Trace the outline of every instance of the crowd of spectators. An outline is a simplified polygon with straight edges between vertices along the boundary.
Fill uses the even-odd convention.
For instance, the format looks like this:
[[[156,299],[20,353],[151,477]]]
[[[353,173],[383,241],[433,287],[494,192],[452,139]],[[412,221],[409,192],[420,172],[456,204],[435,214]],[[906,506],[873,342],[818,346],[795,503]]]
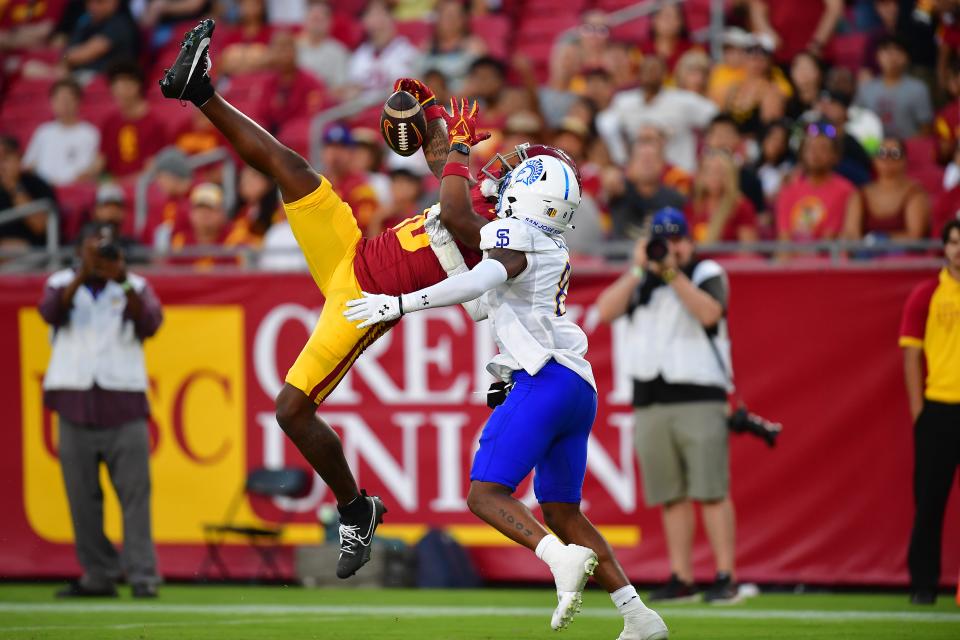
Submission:
[[[267,246],[259,264],[269,269],[303,268],[290,233],[273,184],[248,166],[231,173],[209,152],[226,145],[197,109],[161,99],[156,82],[176,55],[182,34],[204,15],[218,19],[211,55],[217,88],[225,97],[301,154],[321,148],[316,164],[353,209],[363,232],[371,236],[434,202],[438,185],[420,156],[405,159],[388,152],[377,131],[377,105],[326,127],[313,145],[312,117],[356,97],[384,95],[398,76],[422,77],[444,102],[454,93],[481,100],[481,127],[494,134],[474,151],[475,166],[522,141],[551,143],[568,151],[580,167],[585,195],[570,245],[577,254],[602,254],[610,241],[632,239],[643,233],[653,212],[668,206],[686,211],[696,242],[866,240],[893,252],[898,241],[932,238],[960,210],[960,0],[728,0],[719,56],[710,56],[710,0],[662,3],[650,16],[619,24],[613,11],[637,3],[624,0],[147,0],[7,0],[0,10],[0,210],[37,200],[50,202],[25,218],[0,226],[0,259],[47,242],[50,206],[59,212],[59,238],[72,242],[87,220],[113,220],[128,246],[153,249],[159,262],[205,266],[246,262]],[[204,248],[247,247],[242,255],[221,251],[200,258]],[[145,174],[150,178],[146,190],[136,188]],[[753,256],[745,249],[724,256]]]

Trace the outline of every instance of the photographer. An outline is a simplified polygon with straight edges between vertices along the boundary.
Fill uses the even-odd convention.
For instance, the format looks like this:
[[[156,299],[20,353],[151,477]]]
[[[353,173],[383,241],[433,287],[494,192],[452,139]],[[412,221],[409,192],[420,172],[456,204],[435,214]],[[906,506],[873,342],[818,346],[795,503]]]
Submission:
[[[635,412],[635,438],[647,506],[660,505],[672,574],[668,583],[650,595],[650,601],[687,600],[697,595],[693,579],[692,548],[695,529],[694,501],[699,503],[717,567],[716,579],[703,595],[706,602],[729,603],[739,601],[734,572],[734,510],[729,494],[727,396],[731,353],[724,320],[728,294],[727,275],[716,261],[696,259],[685,216],[677,209],[665,208],[653,215],[650,239],[637,242],[631,269],[601,294],[597,302],[602,319],[608,323],[625,314],[629,321],[628,337]]]
[[[142,341],[156,333],[162,321],[161,305],[145,279],[127,271],[112,225],[94,222],[84,227],[78,247],[79,267],[60,270],[49,277],[38,310],[52,329],[52,353],[43,383],[45,406],[59,414],[59,455],[75,536],[77,558],[84,571],[81,578],[57,593],[58,597],[96,596],[117,597],[115,583],[124,573],[135,597],[156,597],[158,577],[151,528],[147,384]],[[123,512],[123,551],[119,554],[103,532],[103,498],[99,475],[100,461],[105,462]]]

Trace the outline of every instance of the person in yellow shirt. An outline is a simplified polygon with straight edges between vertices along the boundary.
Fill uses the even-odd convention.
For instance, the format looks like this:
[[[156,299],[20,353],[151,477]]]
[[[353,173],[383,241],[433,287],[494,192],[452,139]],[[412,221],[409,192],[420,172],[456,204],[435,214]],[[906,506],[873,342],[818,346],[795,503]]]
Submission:
[[[912,292],[905,305],[898,342],[903,350],[905,379],[911,414],[915,422],[915,454],[914,483],[915,515],[908,556],[911,585],[911,603],[926,605],[935,604],[940,574],[943,519],[949,495],[960,460],[960,219],[953,219],[945,225],[942,234],[946,264],[937,277],[920,283]],[[925,382],[922,375],[924,358],[928,367]]]

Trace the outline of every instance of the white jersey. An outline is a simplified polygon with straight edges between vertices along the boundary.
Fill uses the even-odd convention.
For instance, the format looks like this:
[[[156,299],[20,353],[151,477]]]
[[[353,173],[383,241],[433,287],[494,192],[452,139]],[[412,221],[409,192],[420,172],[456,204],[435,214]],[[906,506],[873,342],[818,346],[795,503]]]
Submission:
[[[482,301],[487,307],[499,353],[487,364],[487,370],[499,379],[509,382],[513,372],[522,369],[532,376],[552,359],[575,372],[597,389],[591,366],[585,358],[588,344],[585,333],[566,316],[565,301],[571,276],[568,250],[561,235],[549,235],[520,220],[508,218],[493,221],[481,228],[480,250],[500,248],[520,251],[526,253],[527,267],[522,273],[484,294]]]

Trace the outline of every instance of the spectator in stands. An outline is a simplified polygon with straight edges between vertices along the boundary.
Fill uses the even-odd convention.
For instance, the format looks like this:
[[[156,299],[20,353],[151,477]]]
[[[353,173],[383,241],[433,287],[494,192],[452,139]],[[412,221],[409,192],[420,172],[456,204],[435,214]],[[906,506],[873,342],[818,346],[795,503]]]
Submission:
[[[803,173],[781,190],[776,206],[776,222],[778,237],[781,241],[801,242],[836,239],[842,231],[847,212],[854,204],[857,197],[855,186],[834,171],[839,159],[841,150],[836,128],[828,122],[823,121],[807,124],[799,154]]]
[[[790,151],[789,143],[791,128],[786,120],[781,120],[770,124],[761,133],[759,140],[759,157],[751,168],[756,174],[761,184],[766,205],[761,211],[772,211],[779,192],[794,168],[794,160]],[[760,219],[761,229],[770,229],[772,225],[772,220]]]
[[[202,183],[195,186],[190,193],[190,207],[187,227],[174,233],[171,240],[171,249],[173,255],[188,249],[191,255],[173,259],[178,263],[188,262],[198,269],[206,269],[216,264],[239,264],[238,257],[219,255],[219,250],[244,244],[230,237],[229,219],[224,208],[222,188],[213,183]],[[205,250],[215,255],[197,255]]]
[[[630,160],[623,172],[616,170],[608,171],[604,176],[604,194],[609,204],[612,226],[612,235],[615,239],[638,238],[653,213],[666,207],[671,207],[683,210],[686,201],[680,193],[663,185],[662,178],[666,165],[660,146],[647,143],[639,139],[633,144]]]
[[[119,184],[111,182],[104,182],[97,188],[95,203],[90,215],[90,221],[94,223],[112,225],[114,238],[121,249],[127,263],[145,262],[146,256],[138,251],[139,247],[135,239],[125,234],[132,227],[129,217],[130,211],[126,194]]]
[[[649,34],[645,40],[641,41],[640,48],[644,55],[654,55],[664,60],[669,75],[673,75],[680,58],[692,47],[688,28],[682,5],[678,4],[666,4],[654,13],[651,19]]]
[[[310,0],[303,29],[297,39],[297,65],[303,70],[322,80],[328,88],[338,87],[346,83],[350,53],[342,43],[331,36],[333,13],[329,0]]]
[[[776,45],[776,62],[787,65],[800,51],[807,50],[819,57],[823,55],[832,36],[844,12],[844,0],[812,0],[808,2],[785,2],[778,0],[748,0],[749,16],[753,31],[765,34],[773,38]]]
[[[947,93],[950,99],[937,113],[934,122],[933,131],[937,141],[937,159],[942,164],[946,164],[953,160],[960,135],[960,57],[951,66],[945,83],[940,86]]]
[[[352,95],[360,92],[386,90],[391,87],[396,78],[410,76],[415,70],[419,52],[405,37],[396,33],[395,24],[387,0],[372,0],[366,5],[362,18],[366,39],[354,52],[349,63],[348,74],[348,81],[352,88]]]
[[[660,261],[648,259],[645,238],[637,243],[631,268],[599,296],[597,305],[601,320],[609,323],[623,315],[628,319],[629,371],[633,384],[634,438],[642,476],[646,506],[660,507],[671,572],[669,583],[650,594],[650,601],[685,600],[695,596],[692,551],[696,520],[694,503],[698,503],[716,563],[716,579],[703,595],[705,602],[732,604],[740,600],[735,579],[735,514],[729,490],[729,459],[727,417],[727,396],[732,357],[725,319],[729,289],[726,273],[716,261],[699,259],[684,216],[680,211],[668,209],[655,213],[650,235],[666,246],[667,252]]]
[[[112,225],[92,222],[84,228],[78,247],[79,266],[55,272],[47,281],[38,310],[52,329],[52,353],[43,383],[45,407],[58,413],[60,462],[72,521],[77,559],[83,571],[82,577],[57,593],[58,597],[117,597],[116,582],[125,575],[135,598],[155,598],[159,581],[150,515],[149,409],[146,394],[148,380],[144,364],[143,341],[155,334],[163,321],[160,303],[145,279],[127,271],[125,260],[116,245]],[[101,466],[104,462],[123,511],[123,546],[120,554],[103,533],[103,494],[100,481]]]
[[[241,170],[238,181],[237,202],[233,217],[235,227],[245,226],[250,235],[262,239],[274,223],[282,217],[278,190],[276,184],[263,174],[248,165],[244,165]]]
[[[960,459],[960,367],[960,324],[957,320],[957,311],[960,307],[960,220],[954,219],[943,226],[942,235],[946,263],[937,278],[924,280],[913,290],[904,307],[899,343],[903,351],[903,362],[909,408],[914,422],[914,470],[913,481],[915,512],[908,554],[911,602],[918,605],[933,605],[936,601],[940,578],[943,525],[946,508]],[[924,378],[924,362],[927,370]]]
[[[929,92],[924,82],[906,73],[910,58],[907,46],[895,37],[887,37],[878,42],[877,59],[882,75],[860,86],[855,100],[856,104],[867,108],[876,113],[883,123],[885,134],[902,138],[908,138],[918,134],[928,132],[933,116]]]
[[[683,169],[666,161],[666,150],[668,134],[659,123],[652,121],[641,125],[637,131],[635,145],[654,145],[657,149],[656,155],[664,159],[661,177],[663,185],[678,192],[685,198],[690,195],[692,184],[692,175]]]
[[[943,193],[940,195],[932,212],[931,221],[931,229],[936,230],[941,229],[943,225],[950,220],[956,219],[960,219],[960,168],[955,174],[956,182]],[[958,149],[957,158],[951,165],[960,164],[960,149]]]
[[[262,70],[269,65],[268,46],[272,36],[273,30],[270,24],[265,0],[237,0],[238,20],[236,25],[226,25],[217,35],[214,46],[220,48],[221,52],[218,56],[220,70],[226,75],[250,73]]]
[[[827,73],[824,90],[835,100],[846,106],[845,113],[837,110],[836,114],[827,115],[828,119],[843,123],[843,131],[853,137],[860,145],[866,153],[866,159],[878,149],[884,135],[884,127],[878,115],[869,109],[851,103],[857,91],[857,84],[853,73],[850,69],[843,67],[834,67]],[[817,109],[823,109],[829,106],[821,102]],[[857,155],[858,163],[863,163],[863,156]]]
[[[689,173],[695,169],[696,157],[696,133],[708,124],[717,111],[716,106],[709,100],[695,93],[680,89],[667,88],[663,86],[666,70],[663,60],[655,56],[647,56],[641,66],[640,89],[621,92],[615,96],[609,108],[597,116],[597,125],[615,161],[620,165],[625,162],[629,142],[635,139],[640,124],[651,121],[658,121],[669,133],[665,154],[670,163],[678,166]]]
[[[735,121],[728,114],[720,113],[712,119],[705,132],[703,140],[703,148],[723,150],[730,154],[739,168],[738,182],[741,192],[751,201],[756,211],[763,212],[767,210],[766,202],[764,198],[762,186],[756,173],[747,162],[748,153],[744,139]]]
[[[816,112],[807,117],[807,122],[822,119],[826,119],[836,130],[841,151],[840,159],[835,171],[859,187],[872,179],[873,166],[870,156],[856,138],[849,133],[847,128],[850,106],[851,94],[835,89],[828,89],[821,93]]]
[[[260,268],[269,271],[308,271],[308,265],[286,218],[284,209],[281,207],[277,210],[282,217],[271,226],[264,237],[258,262]]]
[[[101,139],[99,168],[119,179],[141,171],[153,155],[167,145],[167,132],[163,120],[154,114],[144,96],[144,75],[134,62],[120,62],[110,67],[108,73],[110,90],[117,110],[105,120],[101,128]]]
[[[178,43],[182,34],[177,27],[197,20],[209,14],[213,8],[214,0],[141,0],[137,2],[131,2],[130,7],[139,23],[149,34],[151,49],[156,50],[162,48],[175,39]]]
[[[753,135],[757,134],[763,125],[777,119],[784,117],[787,99],[792,95],[792,89],[787,79],[779,68],[773,63],[774,42],[767,34],[754,35],[747,49],[744,77],[738,82],[732,83],[721,104],[724,111],[732,116],[743,133]]]
[[[45,2],[35,2],[31,0],[14,1],[5,3],[6,15],[0,24],[0,52],[14,51],[23,51],[43,47],[53,33],[59,17],[59,12],[63,10],[57,3]]]
[[[187,155],[193,155],[211,151],[221,146],[226,146],[226,142],[218,131],[203,114],[200,110],[193,110],[189,119],[183,122],[173,133],[173,144]]]
[[[342,123],[335,123],[326,129],[323,136],[323,145],[321,156],[324,177],[328,179],[336,192],[350,206],[360,228],[364,235],[378,208],[378,203],[375,190],[368,182],[365,175],[357,170],[355,154],[356,141],[348,127]]]
[[[572,41],[581,70],[603,67],[608,63],[606,55],[610,42],[610,30],[608,16],[602,9],[591,9],[581,14],[581,22]]]
[[[322,109],[326,101],[326,91],[321,81],[297,67],[296,39],[291,32],[284,30],[275,30],[270,43],[269,54],[269,77],[264,84],[263,93],[263,103],[259,112],[264,116],[265,127],[276,133],[282,125],[297,118],[308,118]]]
[[[46,200],[56,207],[56,197],[52,188],[42,179],[32,172],[23,169],[18,140],[11,136],[0,136],[0,212],[16,207],[38,201]],[[8,248],[19,247],[42,247],[46,246],[49,207],[44,206],[27,216],[0,226],[0,237],[5,239],[4,246]]]
[[[128,13],[121,5],[120,0],[86,0],[86,12],[80,19],[71,34],[62,56],[63,63],[72,71],[100,72],[106,70],[108,66],[118,61],[136,58],[138,52],[139,32],[135,23]]]
[[[707,95],[716,105],[722,106],[730,92],[732,86],[743,81],[746,74],[747,55],[746,51],[755,41],[752,35],[737,27],[731,27],[724,31],[722,40],[723,44],[723,51],[722,58],[712,68],[708,84]]]
[[[435,9],[435,21],[432,35],[428,41],[424,43],[424,51],[418,66],[421,72],[430,69],[437,69],[447,78],[453,91],[460,92],[471,62],[486,52],[486,46],[483,40],[470,34],[470,18],[468,8],[462,0],[438,0]]]
[[[901,140],[889,136],[882,143],[874,158],[876,179],[860,189],[859,196],[853,200],[846,213],[844,235],[847,239],[856,240],[867,238],[879,241],[886,240],[918,240],[925,237],[930,223],[930,202],[922,186],[906,175],[907,159],[906,148]]]
[[[379,234],[382,230],[396,225],[410,217],[414,212],[422,210],[421,201],[424,194],[424,187],[422,177],[407,169],[394,169],[389,175],[390,194],[388,200],[382,200],[368,228],[368,236],[373,237]]]
[[[740,191],[738,181],[739,170],[731,155],[724,150],[709,150],[702,156],[693,187],[693,195],[687,205],[685,214],[690,226],[692,239],[699,244],[721,242],[756,242],[759,238],[756,211],[751,203]]]
[[[483,130],[491,131],[495,135],[502,128],[509,113],[508,101],[504,99],[508,91],[506,83],[507,67],[501,60],[488,56],[483,56],[473,61],[470,67],[464,87],[463,93],[480,101],[480,125]]]
[[[432,89],[438,102],[438,104],[447,105],[452,95],[446,77],[440,71],[433,69],[428,69],[423,74],[422,78],[424,83]]]
[[[148,217],[146,226],[138,240],[151,245],[158,250],[164,251],[170,248],[172,234],[185,226],[188,208],[187,198],[193,183],[193,172],[190,166],[188,157],[180,150],[172,147],[163,150],[156,156],[153,166],[155,172],[154,179],[148,190]]]
[[[894,36],[910,44],[911,59],[914,65],[933,70],[937,63],[937,45],[933,27],[929,20],[921,20],[899,0],[874,0],[872,4],[880,25],[872,31],[864,48],[860,66],[860,84],[881,72],[876,57],[878,45],[885,37]],[[942,50],[949,50],[950,46],[942,46]]]
[[[41,125],[34,131],[23,159],[25,166],[53,185],[70,184],[93,174],[100,144],[100,132],[96,127],[80,119],[78,113],[83,94],[81,87],[73,79],[64,79],[54,83],[50,90],[50,107],[55,119]]]
[[[688,51],[681,56],[674,69],[674,79],[677,88],[695,93],[703,96],[707,95],[708,86],[712,65],[710,57],[704,52],[698,49]]]
[[[820,60],[810,52],[802,52],[793,59],[790,68],[790,80],[792,85],[793,93],[787,102],[784,115],[793,120],[799,119],[805,112],[815,109],[823,87],[823,71]]]

